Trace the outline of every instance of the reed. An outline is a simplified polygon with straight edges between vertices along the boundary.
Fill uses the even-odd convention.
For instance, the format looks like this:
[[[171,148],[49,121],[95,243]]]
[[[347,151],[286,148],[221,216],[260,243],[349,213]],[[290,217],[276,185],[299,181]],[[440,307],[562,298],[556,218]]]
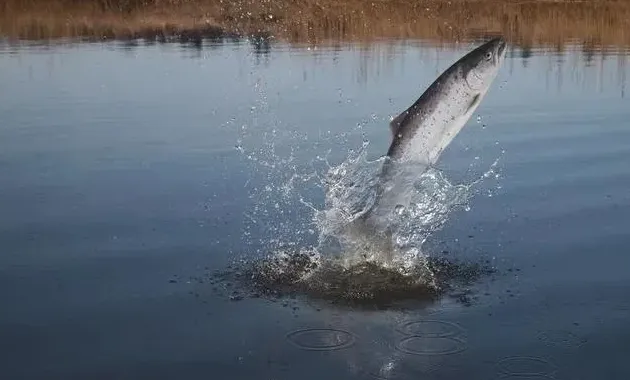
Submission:
[[[471,39],[485,34],[502,33],[511,43],[525,47],[553,45],[560,49],[567,43],[577,42],[592,46],[630,47],[630,1],[614,0],[581,1],[569,0],[354,0],[82,0],[5,0],[0,7],[0,33],[8,38],[27,39],[49,39],[63,37],[111,38],[162,37],[181,34],[200,37],[228,33],[241,34],[270,34],[279,39],[294,43],[370,42],[379,39],[419,38],[447,42]]]

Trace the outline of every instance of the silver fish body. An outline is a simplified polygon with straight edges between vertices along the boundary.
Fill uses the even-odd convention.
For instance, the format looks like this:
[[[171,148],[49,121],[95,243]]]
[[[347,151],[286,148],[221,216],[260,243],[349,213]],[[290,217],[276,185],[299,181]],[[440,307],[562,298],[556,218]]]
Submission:
[[[387,152],[387,159],[384,163],[374,204],[358,218],[363,220],[376,217],[384,212],[390,212],[405,196],[405,186],[436,162],[441,154],[466,124],[483,99],[497,75],[505,57],[506,43],[503,38],[497,37],[483,44],[462,57],[441,74],[427,89],[417,101],[391,121],[392,142]]]

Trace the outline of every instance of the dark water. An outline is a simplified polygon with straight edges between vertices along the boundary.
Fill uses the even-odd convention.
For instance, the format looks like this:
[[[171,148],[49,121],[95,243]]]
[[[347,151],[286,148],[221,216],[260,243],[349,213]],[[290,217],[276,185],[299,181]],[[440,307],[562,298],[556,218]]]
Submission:
[[[317,155],[336,165],[367,139],[371,157],[382,155],[389,143],[388,117],[406,108],[443,69],[474,45],[438,48],[427,42],[381,43],[370,46],[307,47],[267,46],[235,41],[192,48],[175,44],[130,46],[118,43],[3,46],[0,56],[0,369],[3,379],[140,379],[391,379],[627,379],[630,373],[626,358],[630,351],[630,191],[630,104],[624,93],[628,71],[623,53],[612,50],[592,56],[576,47],[563,52],[513,49],[494,84],[475,116],[443,155],[439,165],[453,182],[474,179],[499,157],[500,178],[482,185],[470,201],[470,210],[453,212],[446,226],[427,242],[427,252],[469,262],[489,262],[498,273],[478,279],[466,304],[448,295],[426,306],[400,310],[369,310],[312,303],[300,297],[281,299],[227,297],[235,284],[209,279],[209,272],[225,270],[236,258],[257,256],[282,243],[311,244],[315,236],[308,225],[311,211],[295,199],[302,197],[317,205],[323,203],[323,189],[308,182],[288,190],[293,196],[274,205],[288,174],[318,170]]]

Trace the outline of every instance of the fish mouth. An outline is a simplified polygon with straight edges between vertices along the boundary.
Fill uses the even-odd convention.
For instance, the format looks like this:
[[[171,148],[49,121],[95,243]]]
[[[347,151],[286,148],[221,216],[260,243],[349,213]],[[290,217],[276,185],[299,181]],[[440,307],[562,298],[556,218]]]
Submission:
[[[506,41],[502,38],[498,38],[497,54],[495,54],[499,57],[503,57],[504,54],[506,49],[507,45]]]

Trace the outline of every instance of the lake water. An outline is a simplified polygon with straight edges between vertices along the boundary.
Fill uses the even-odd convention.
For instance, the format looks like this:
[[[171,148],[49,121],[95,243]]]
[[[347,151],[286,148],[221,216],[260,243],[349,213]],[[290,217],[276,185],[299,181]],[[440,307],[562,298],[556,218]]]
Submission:
[[[286,245],[304,249],[318,240],[311,207],[324,208],[323,173],[366,145],[370,161],[384,154],[390,142],[389,118],[408,107],[445,68],[476,45],[469,43],[441,47],[427,41],[384,41],[368,45],[307,46],[227,40],[204,42],[200,45],[107,43],[3,44],[0,53],[0,359],[3,379],[323,379],[499,379],[628,379],[630,371],[626,358],[630,351],[630,191],[630,104],[626,94],[626,51],[612,48],[593,54],[571,45],[564,51],[540,48],[524,50],[511,46],[500,74],[472,119],[441,157],[438,167],[451,184],[470,184],[494,167],[492,175],[472,187],[467,207],[454,208],[423,249],[427,255],[467,263],[491,264],[495,272],[478,276],[473,284],[425,305],[401,308],[346,307],[300,295],[256,298],[237,290],[237,283],[212,276],[215,271],[231,271],[235,260],[259,258]]]

